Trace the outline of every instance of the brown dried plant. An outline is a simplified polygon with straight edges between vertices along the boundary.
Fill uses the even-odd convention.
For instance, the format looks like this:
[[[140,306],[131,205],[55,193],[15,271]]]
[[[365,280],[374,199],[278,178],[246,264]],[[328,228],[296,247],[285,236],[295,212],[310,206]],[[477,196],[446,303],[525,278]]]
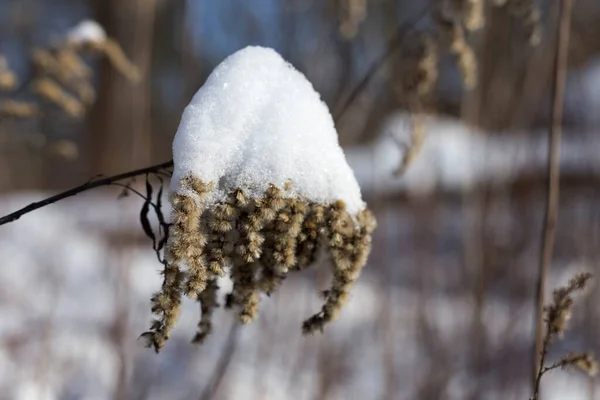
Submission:
[[[38,106],[35,104],[30,102],[7,99],[2,99],[0,102],[0,115],[12,115],[19,118],[32,118],[38,116],[40,111]]]
[[[57,107],[69,117],[77,119],[84,117],[96,100],[96,94],[93,82],[95,72],[85,60],[103,56],[109,60],[114,68],[132,83],[138,83],[141,77],[138,68],[130,62],[117,42],[103,35],[93,38],[85,37],[75,40],[68,35],[47,48],[33,48],[30,53],[33,74],[22,82],[18,82],[17,76],[10,68],[4,56],[0,53],[0,92],[4,92],[7,97],[0,97],[0,119],[29,119],[42,117],[44,109],[41,103],[45,102]],[[68,160],[75,160],[78,156],[79,150],[75,142],[65,139],[46,143],[45,138],[39,147],[49,154]],[[35,96],[30,100],[17,99],[26,89]],[[100,26],[96,25],[97,29],[103,32]]]
[[[46,48],[34,48],[31,52],[31,59],[34,69],[33,76],[22,83],[20,89],[16,76],[8,66],[6,59],[0,54],[0,90],[5,91],[9,96],[14,91],[27,88],[40,99],[58,107],[69,116],[73,118],[79,118],[83,117],[95,101],[96,95],[93,83],[94,74],[92,68],[84,61],[84,57],[95,58],[99,56],[106,57],[114,68],[132,83],[138,83],[141,77],[138,68],[130,62],[118,43],[109,37],[100,37],[93,40],[71,40],[67,37]],[[41,116],[41,107],[34,101],[23,101],[0,99],[0,116],[16,118],[34,118]]]
[[[261,294],[271,295],[281,284],[290,272],[303,270],[315,264],[321,249],[328,250],[333,274],[331,286],[325,293],[325,302],[320,311],[305,321],[301,330],[306,334],[323,329],[324,325],[334,320],[348,299],[350,289],[365,264],[370,251],[371,235],[376,223],[369,210],[365,209],[354,216],[349,213],[341,200],[330,204],[318,204],[302,198],[285,196],[292,182],[281,188],[271,185],[261,198],[249,198],[243,189],[239,188],[230,193],[225,201],[210,205],[205,202],[215,187],[215,183],[205,183],[191,175],[181,181],[182,192],[171,193],[172,215],[168,242],[165,249],[165,279],[161,290],[152,297],[152,311],[157,317],[153,322],[149,331],[141,335],[158,353],[166,342],[179,314],[181,299],[184,295],[200,303],[201,317],[193,343],[202,343],[212,330],[212,315],[217,306],[218,278],[229,276],[233,283],[233,288],[226,298],[226,309],[237,309],[240,323],[249,324],[257,315]]]
[[[416,52],[404,51],[400,85],[397,89],[399,97],[405,99],[412,116],[412,127],[410,144],[402,144],[403,157],[395,173],[396,177],[403,174],[420,152],[426,136],[424,117],[427,111],[427,105],[436,85],[439,73],[439,57],[446,52],[455,56],[463,87],[466,91],[475,89],[478,82],[478,64],[475,52],[469,41],[469,35],[473,34],[485,27],[485,2],[481,0],[440,0],[432,13],[435,30],[434,34],[421,33],[415,36],[415,40],[409,41],[411,45],[417,45]],[[541,39],[540,12],[531,0],[507,0],[502,1],[496,0],[492,5],[506,8],[508,13],[521,19],[523,25],[526,30],[530,44],[537,45]]]
[[[434,91],[439,74],[439,59],[442,53],[449,52],[456,56],[459,69],[461,73],[463,87],[468,90],[474,89],[477,83],[477,61],[473,50],[467,40],[467,33],[476,31],[484,27],[484,2],[480,0],[441,1],[431,14],[435,27],[435,34],[418,34],[412,43],[417,45],[415,51],[405,51],[402,67],[401,80],[397,95],[406,100],[412,118],[411,141],[407,144],[402,144],[402,159],[395,173],[396,177],[402,175],[419,154],[425,139],[426,132],[424,120],[427,106]]]
[[[132,63],[125,54],[119,43],[115,40],[109,37],[101,41],[85,42],[81,44],[73,45],[77,50],[91,53],[97,55],[104,56],[108,59],[112,66],[128,80],[132,83],[137,83],[142,79],[141,74],[137,66]]]
[[[584,372],[591,376],[596,375],[598,368],[597,363],[592,353],[568,353],[559,360],[549,365],[546,364],[546,358],[550,343],[555,340],[559,340],[563,338],[568,326],[568,321],[570,320],[574,303],[573,295],[585,289],[589,281],[593,275],[589,273],[579,273],[570,280],[567,285],[558,288],[553,291],[552,302],[544,307],[544,315],[545,331],[537,374],[535,382],[534,392],[530,400],[537,400],[539,397],[540,386],[542,377],[548,372],[560,368],[564,369],[573,368]]]

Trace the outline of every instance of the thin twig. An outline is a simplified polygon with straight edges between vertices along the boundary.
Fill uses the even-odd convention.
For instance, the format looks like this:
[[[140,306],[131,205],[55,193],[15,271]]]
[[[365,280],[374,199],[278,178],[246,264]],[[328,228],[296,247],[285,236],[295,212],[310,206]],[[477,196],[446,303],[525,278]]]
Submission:
[[[15,221],[25,214],[49,205],[66,198],[71,197],[88,190],[99,187],[111,185],[115,182],[126,179],[145,174],[158,172],[164,170],[173,166],[173,161],[171,160],[166,162],[136,170],[131,171],[108,177],[89,181],[84,184],[68,190],[38,202],[34,202],[23,208],[5,216],[0,218],[0,225],[2,225]]]
[[[535,321],[535,331],[534,366],[532,378],[532,387],[535,399],[539,390],[539,380],[538,376],[543,364],[544,338],[544,332],[543,309],[545,301],[544,296],[548,272],[552,260],[559,201],[559,183],[560,171],[559,160],[562,131],[563,106],[568,54],[571,15],[573,0],[562,0],[560,5],[559,22],[556,45],[555,74],[552,97],[553,101],[552,108],[552,120],[549,135],[547,187],[547,197],[540,255],[539,273],[536,296]]]
[[[112,183],[108,184],[110,185],[117,186],[130,191],[135,194],[142,199],[146,201],[147,197],[127,184],[123,184],[115,182]],[[151,205],[155,207],[155,204],[151,202],[150,203]]]
[[[371,80],[398,48],[403,41],[407,34],[411,32],[414,27],[427,15],[430,10],[431,4],[426,3],[416,16],[398,27],[394,35],[389,41],[386,47],[386,51],[377,59],[373,63],[364,76],[348,96],[346,100],[341,106],[334,119],[337,124],[356,100],[360,94],[364,91]]]
[[[550,328],[546,322],[546,333],[542,340],[542,345],[540,350],[538,360],[539,358],[538,364],[536,364],[536,375],[534,376],[533,387],[533,395],[532,400],[539,400],[539,395],[540,385],[542,376],[551,368],[544,368],[544,364],[546,356],[548,351],[548,347],[550,340]],[[537,349],[537,342],[536,347]]]

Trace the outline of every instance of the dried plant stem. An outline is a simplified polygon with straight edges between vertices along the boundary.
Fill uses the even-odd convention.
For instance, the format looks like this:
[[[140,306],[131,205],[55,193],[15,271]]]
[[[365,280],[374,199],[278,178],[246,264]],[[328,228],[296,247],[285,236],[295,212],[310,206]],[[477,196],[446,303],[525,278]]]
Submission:
[[[542,376],[549,370],[554,368],[545,367],[544,369],[544,364],[548,349],[548,345],[551,337],[549,333],[545,334],[547,335],[543,335],[542,341],[541,348],[536,354],[536,362],[538,362],[535,366],[535,373],[533,381],[533,395],[532,400],[538,400],[541,380]],[[543,311],[538,309],[539,314],[543,316]],[[542,321],[542,329],[540,329],[540,333],[542,331],[544,325]],[[538,344],[536,340],[536,352],[537,350]]]
[[[559,161],[563,111],[564,93],[566,77],[571,15],[573,0],[562,0],[560,6],[558,36],[556,43],[555,74],[552,97],[552,120],[549,135],[547,189],[547,198],[544,224],[542,234],[542,240],[536,298],[535,339],[534,368],[532,379],[534,398],[538,398],[540,379],[547,343],[544,337],[544,323],[543,318],[544,296],[548,272],[552,260],[559,201],[559,180],[560,170]]]
[[[71,197],[88,190],[103,186],[111,185],[118,181],[129,179],[133,177],[150,173],[159,173],[169,168],[173,167],[173,161],[171,160],[166,162],[108,177],[97,179],[93,179],[81,185],[55,195],[40,201],[32,203],[14,212],[0,218],[0,226],[17,220],[23,215],[49,205],[66,198]]]

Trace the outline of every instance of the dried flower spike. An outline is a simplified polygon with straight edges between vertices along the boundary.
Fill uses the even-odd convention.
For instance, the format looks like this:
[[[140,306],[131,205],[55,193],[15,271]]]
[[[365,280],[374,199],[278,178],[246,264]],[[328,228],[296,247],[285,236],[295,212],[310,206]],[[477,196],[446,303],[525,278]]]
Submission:
[[[336,318],[348,297],[351,286],[366,263],[375,221],[362,199],[358,185],[339,145],[331,115],[309,82],[270,48],[249,47],[232,55],[217,67],[186,109],[173,144],[175,167],[171,184],[172,223],[167,248],[167,267],[178,279],[165,280],[162,290],[153,300],[153,309],[159,318],[144,336],[157,351],[163,346],[172,326],[182,293],[200,302],[202,315],[194,342],[203,342],[212,329],[212,314],[217,305],[217,279],[228,274],[233,283],[232,292],[227,295],[226,307],[237,310],[240,322],[248,324],[256,317],[262,294],[271,295],[290,272],[300,271],[315,264],[318,248],[328,249],[332,257],[333,282],[321,311],[303,324],[307,334]]]
[[[551,337],[556,336],[562,337],[567,327],[567,323],[571,316],[571,309],[574,302],[572,295],[577,291],[583,290],[592,276],[590,273],[580,273],[573,277],[566,286],[554,290],[552,303],[544,309],[547,326]]]
[[[10,100],[0,100],[0,115],[13,117],[18,118],[29,118],[36,117],[39,113],[39,108],[35,104],[28,102],[24,101]]]
[[[472,48],[466,40],[465,32],[458,16],[452,14],[448,15],[449,11],[442,9],[437,9],[434,13],[434,19],[438,32],[438,39],[443,42],[442,47],[446,48],[457,57],[459,70],[461,74],[463,85],[466,89],[471,90],[477,85],[478,73],[478,66],[476,57]]]
[[[40,96],[50,102],[53,103],[64,110],[69,115],[76,118],[82,117],[85,113],[85,107],[77,98],[65,91],[62,87],[52,80],[48,78],[42,78],[32,82],[32,90]]]
[[[549,345],[552,340],[557,338],[561,339],[567,327],[567,323],[571,315],[571,309],[574,303],[573,294],[578,291],[584,290],[588,282],[593,276],[589,273],[581,273],[574,276],[565,286],[557,288],[553,293],[552,303],[544,307],[546,330],[543,340],[539,363],[535,380],[533,394],[530,400],[537,400],[539,397],[540,385],[542,377],[548,372],[558,368],[574,368],[582,371],[591,376],[596,376],[598,368],[597,363],[594,357],[591,353],[568,353],[558,361],[548,366],[545,363]]]
[[[559,363],[561,367],[566,368],[571,367],[579,370],[587,374],[592,377],[596,375],[598,371],[598,366],[596,361],[594,357],[589,353],[567,353],[561,360]]]

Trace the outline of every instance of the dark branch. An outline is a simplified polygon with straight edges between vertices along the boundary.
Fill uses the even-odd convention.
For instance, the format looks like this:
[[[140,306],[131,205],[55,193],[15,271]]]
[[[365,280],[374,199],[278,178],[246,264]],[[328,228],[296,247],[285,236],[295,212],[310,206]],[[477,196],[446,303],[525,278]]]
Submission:
[[[48,198],[41,201],[32,203],[25,207],[12,213],[0,218],[0,225],[2,225],[15,221],[25,214],[54,203],[63,199],[74,196],[82,192],[99,187],[111,185],[118,181],[150,173],[157,173],[169,168],[173,167],[173,161],[171,160],[166,162],[140,169],[131,171],[116,175],[99,179],[95,179],[76,187]]]

